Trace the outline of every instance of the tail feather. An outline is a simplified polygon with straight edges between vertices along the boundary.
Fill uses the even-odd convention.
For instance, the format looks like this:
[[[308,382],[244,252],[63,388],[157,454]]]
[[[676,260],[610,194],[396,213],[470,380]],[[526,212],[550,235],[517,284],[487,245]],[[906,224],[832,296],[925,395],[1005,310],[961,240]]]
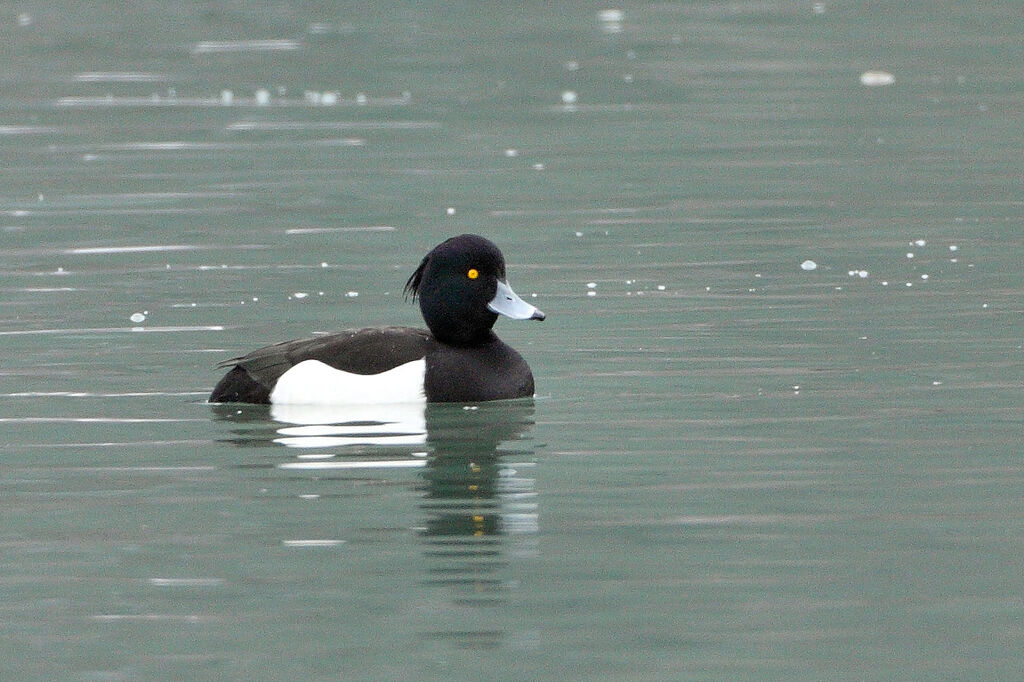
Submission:
[[[233,403],[237,402],[263,404],[270,404],[270,390],[265,386],[254,380],[242,366],[236,366],[227,373],[218,383],[211,394],[208,401],[212,403]]]

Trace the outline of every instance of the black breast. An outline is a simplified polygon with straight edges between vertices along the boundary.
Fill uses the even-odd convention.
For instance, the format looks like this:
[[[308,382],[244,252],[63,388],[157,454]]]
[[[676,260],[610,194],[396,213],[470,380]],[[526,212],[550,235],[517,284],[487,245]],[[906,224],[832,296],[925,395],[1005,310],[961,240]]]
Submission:
[[[534,380],[531,370],[519,353],[495,337],[490,341],[481,345],[466,347],[451,346],[434,342],[431,350],[426,357],[425,391],[429,402],[474,402],[529,397],[534,395]]]

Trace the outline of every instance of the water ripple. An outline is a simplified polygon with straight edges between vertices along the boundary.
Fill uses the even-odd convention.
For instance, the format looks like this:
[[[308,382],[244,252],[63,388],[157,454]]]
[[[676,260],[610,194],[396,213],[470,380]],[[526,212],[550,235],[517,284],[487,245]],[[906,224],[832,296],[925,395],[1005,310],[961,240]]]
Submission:
[[[224,331],[225,327],[218,325],[199,325],[195,326],[132,327],[90,328],[55,328],[28,330],[0,331],[0,336],[19,336],[65,334],[110,334],[133,333],[168,333],[210,331]]]
[[[300,41],[292,39],[253,39],[249,40],[203,41],[194,44],[191,49],[192,54],[234,53],[241,52],[266,52],[299,50],[303,45]]]

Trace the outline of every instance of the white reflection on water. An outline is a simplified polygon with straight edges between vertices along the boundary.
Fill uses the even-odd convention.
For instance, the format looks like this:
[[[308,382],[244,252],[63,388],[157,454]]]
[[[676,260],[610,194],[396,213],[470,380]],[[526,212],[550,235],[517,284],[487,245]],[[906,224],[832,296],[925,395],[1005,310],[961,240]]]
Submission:
[[[64,132],[63,128],[52,126],[20,125],[0,125],[0,135],[46,135]]]
[[[277,432],[282,436],[273,441],[289,447],[310,448],[361,445],[380,445],[409,446],[422,445],[427,442],[426,403],[397,403],[372,405],[302,405],[288,404],[271,406],[271,417],[277,421],[297,425],[279,428]]]
[[[277,466],[282,469],[303,470],[324,470],[402,468],[420,468],[426,466],[426,459],[417,460],[364,460],[342,461],[304,461],[283,463]]]
[[[210,96],[180,96],[175,93],[154,93],[147,95],[137,95],[63,96],[54,101],[55,106],[63,108],[92,108],[96,107],[111,108],[134,107],[156,108],[178,107],[201,108],[243,107],[264,107],[272,104],[276,108],[290,107],[387,106],[405,106],[412,100],[408,92],[397,96],[368,98],[362,95],[352,98],[342,98],[333,93],[321,93],[308,91],[301,97],[277,97],[272,99],[268,90],[260,89],[251,97],[239,97],[229,89]]]
[[[344,232],[391,232],[397,229],[393,226],[381,225],[374,225],[372,226],[342,226],[303,228],[290,228],[285,230],[285,234],[290,235],[324,234]]]
[[[418,130],[436,128],[441,127],[438,121],[403,121],[367,120],[365,121],[241,121],[226,126],[228,131],[249,131],[253,130],[268,131],[307,130],[362,129],[381,130]]]
[[[46,397],[98,398],[147,397],[179,396],[183,397],[208,395],[208,391],[166,391],[144,392],[137,391],[131,392],[96,392],[74,391],[25,391],[21,392],[0,393],[0,397],[21,397],[25,398]]]
[[[246,40],[202,41],[193,45],[191,51],[194,55],[217,53],[290,51],[300,49],[302,45],[300,41],[292,39],[250,39]]]
[[[101,328],[53,328],[29,330],[0,331],[0,336],[19,336],[65,334],[103,334],[126,333],[168,333],[206,331],[224,331],[225,327],[218,325],[200,326],[173,326],[151,327],[123,327]]]
[[[157,577],[147,579],[148,584],[159,587],[214,587],[226,584],[226,579],[215,577],[179,578]]]
[[[322,405],[278,404],[272,405],[270,409],[271,417],[277,421],[299,425],[315,425],[322,426],[338,424],[360,423],[400,424],[416,431],[425,433],[426,429],[425,414],[426,404],[418,403],[389,403],[369,405]]]
[[[182,244],[177,245],[147,245],[125,246],[85,247],[66,249],[63,253],[77,255],[110,254],[119,254],[161,252],[191,251],[203,248],[196,245]]]
[[[219,620],[215,617],[195,614],[148,614],[97,614],[91,617],[95,621],[107,623],[119,623],[123,622],[140,623],[151,623],[162,622],[194,624]]]
[[[165,423],[198,422],[207,421],[195,418],[130,418],[96,417],[4,417],[0,419],[0,423],[14,422],[19,423],[103,423],[126,424]]]
[[[166,76],[159,74],[139,72],[81,72],[74,75],[75,82],[104,83],[124,83],[147,82],[158,82],[166,80]]]

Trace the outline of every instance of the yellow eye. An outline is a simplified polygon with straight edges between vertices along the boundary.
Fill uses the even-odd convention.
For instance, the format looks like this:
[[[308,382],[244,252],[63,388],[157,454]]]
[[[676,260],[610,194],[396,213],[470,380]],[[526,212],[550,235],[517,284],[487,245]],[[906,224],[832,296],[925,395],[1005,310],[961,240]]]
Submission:
[[[475,268],[471,268],[467,273],[467,277],[472,280],[476,280],[479,276],[479,272]]]

